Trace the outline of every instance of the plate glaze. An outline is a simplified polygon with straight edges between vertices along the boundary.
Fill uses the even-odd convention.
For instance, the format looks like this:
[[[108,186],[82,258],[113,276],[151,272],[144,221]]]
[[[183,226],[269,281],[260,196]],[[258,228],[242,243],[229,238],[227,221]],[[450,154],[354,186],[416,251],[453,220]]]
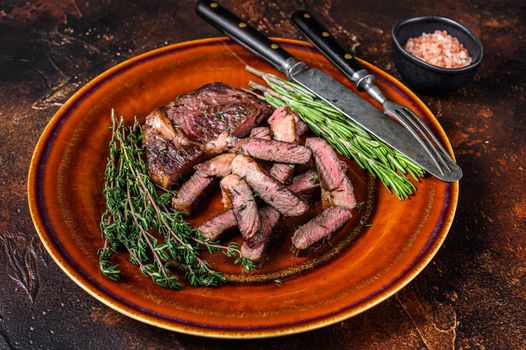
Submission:
[[[96,252],[102,241],[99,226],[103,205],[102,185],[109,138],[110,112],[113,107],[130,120],[136,115],[141,119],[156,107],[165,104],[181,93],[191,91],[206,83],[221,81],[236,87],[245,87],[254,76],[244,70],[245,63],[267,71],[274,70],[239,46],[226,38],[214,38],[181,43],[151,51],[124,62],[95,78],[71,97],[49,122],[37,145],[31,162],[28,184],[29,204],[34,225],[46,249],[65,273],[90,294],[108,306],[135,319],[160,327],[181,332],[211,337],[242,338],[268,337],[300,332],[325,326],[353,316],[383,301],[411,281],[430,261],[445,238],[453,219],[458,197],[459,183],[444,183],[430,176],[417,184],[418,191],[410,200],[400,201],[377,183],[376,206],[369,220],[370,227],[366,228],[351,246],[329,262],[282,283],[229,284],[216,288],[186,288],[180,291],[170,291],[156,285],[145,277],[123,257],[117,258],[123,272],[123,282],[112,282],[99,272]],[[451,146],[437,120],[421,101],[397,80],[370,64],[361,62],[377,76],[377,83],[390,99],[411,107],[435,132],[452,155]],[[321,68],[346,85],[351,86],[330,64],[307,43],[288,39],[276,39],[288,51],[311,66]]]

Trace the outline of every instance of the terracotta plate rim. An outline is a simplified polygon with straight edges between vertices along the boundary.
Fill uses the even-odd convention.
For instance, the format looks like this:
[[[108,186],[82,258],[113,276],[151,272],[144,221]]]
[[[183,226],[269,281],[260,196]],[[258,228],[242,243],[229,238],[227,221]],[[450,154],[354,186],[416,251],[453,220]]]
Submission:
[[[447,189],[448,193],[442,207],[441,222],[437,225],[426,246],[408,269],[401,275],[395,277],[387,286],[370,295],[366,299],[331,314],[321,316],[292,325],[281,324],[257,329],[220,330],[211,327],[207,328],[173,322],[154,315],[148,314],[110,296],[89,281],[71,266],[52,240],[44,225],[38,206],[38,172],[48,139],[52,136],[56,126],[63,121],[64,115],[88,92],[98,84],[115,74],[148,58],[181,49],[233,41],[225,37],[216,37],[183,42],[152,50],[120,63],[94,78],[79,90],[56,112],[47,125],[37,143],[30,164],[28,180],[28,201],[31,217],[38,235],[44,246],[53,259],[66,274],[83,289],[99,301],[117,311],[137,320],[162,328],[188,334],[217,338],[264,338],[298,333],[327,326],[354,316],[382,302],[400,290],[416,277],[432,259],[445,239],[452,224],[457,205],[459,192],[459,181],[449,184]],[[416,106],[428,116],[433,129],[444,143],[450,154],[454,156],[449,140],[435,117],[420,99],[397,79],[362,59],[363,64],[380,78],[386,81],[409,99],[416,102]],[[315,51],[310,43],[298,40],[281,38],[272,38],[283,45],[311,51]]]

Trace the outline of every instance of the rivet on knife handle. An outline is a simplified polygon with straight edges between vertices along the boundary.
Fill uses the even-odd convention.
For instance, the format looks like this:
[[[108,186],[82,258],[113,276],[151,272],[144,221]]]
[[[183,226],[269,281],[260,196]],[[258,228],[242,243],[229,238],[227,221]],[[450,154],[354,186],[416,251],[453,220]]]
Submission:
[[[204,0],[200,0],[197,5],[196,10],[197,14],[211,24],[256,55],[264,59],[281,72],[288,75],[290,69],[297,63],[291,55],[278,45],[262,34],[249,24],[222,6],[217,1]]]

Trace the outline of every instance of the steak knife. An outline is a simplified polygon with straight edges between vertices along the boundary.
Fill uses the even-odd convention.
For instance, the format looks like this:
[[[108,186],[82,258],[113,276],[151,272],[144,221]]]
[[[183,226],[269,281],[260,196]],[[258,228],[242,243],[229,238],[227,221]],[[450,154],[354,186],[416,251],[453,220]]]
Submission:
[[[445,172],[439,168],[419,142],[403,126],[392,120],[385,117],[383,113],[343,85],[319,69],[307,67],[305,63],[297,60],[276,43],[272,41],[252,26],[216,2],[209,0],[200,0],[195,8],[198,15],[254,54],[265,60],[293,81],[299,84],[313,93],[318,97],[342,112],[345,116],[412,160],[432,175],[442,180],[452,182],[457,181],[463,175],[459,167],[452,167],[451,171]]]

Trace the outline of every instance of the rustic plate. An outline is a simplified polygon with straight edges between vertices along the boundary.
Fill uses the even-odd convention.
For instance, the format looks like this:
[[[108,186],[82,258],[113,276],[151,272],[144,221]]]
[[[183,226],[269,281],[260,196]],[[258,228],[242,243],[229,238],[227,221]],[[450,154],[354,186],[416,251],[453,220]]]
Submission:
[[[102,187],[107,144],[109,139],[109,115],[112,108],[129,117],[143,117],[155,107],[166,103],[182,92],[188,92],[206,83],[220,81],[239,87],[245,86],[252,76],[243,69],[246,63],[268,71],[272,69],[227,38],[214,38],[181,43],[142,54],[111,69],[94,79],[69,99],[50,121],[38,143],[31,162],[28,185],[29,204],[36,229],[47,250],[67,275],[94,297],[114,309],[136,319],[160,327],[187,333],[213,337],[241,338],[274,336],[300,332],[328,325],[353,316],[383,301],[411,281],[426,265],[440,247],[452,222],[458,198],[458,183],[445,183],[429,177],[417,185],[419,191],[411,200],[400,201],[377,184],[376,207],[366,228],[350,248],[328,262],[281,283],[230,284],[217,288],[187,288],[181,291],[170,291],[157,286],[141,275],[137,269],[121,259],[124,280],[120,283],[112,282],[99,272],[96,252],[101,243],[99,221],[103,206]],[[452,154],[451,148],[446,136],[436,119],[423,103],[402,84],[378,68],[364,62],[367,67],[377,75],[379,85],[392,100],[412,107],[434,130]],[[348,85],[333,67],[307,43],[285,39],[276,39],[289,51],[312,66],[321,68]],[[366,176],[358,174],[354,180],[365,182]]]

